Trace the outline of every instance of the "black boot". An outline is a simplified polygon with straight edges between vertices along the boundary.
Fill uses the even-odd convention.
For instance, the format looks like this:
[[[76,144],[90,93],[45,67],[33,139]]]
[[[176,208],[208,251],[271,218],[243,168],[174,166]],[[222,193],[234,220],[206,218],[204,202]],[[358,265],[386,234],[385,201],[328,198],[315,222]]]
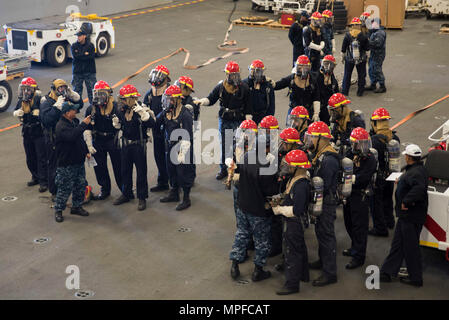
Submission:
[[[381,233],[377,231],[374,229],[369,229],[368,234],[373,236],[382,237],[388,237],[389,235],[387,230],[385,233]]]
[[[179,204],[177,205],[176,210],[179,211],[189,208],[191,205],[190,197],[189,196],[190,192],[190,188],[183,188],[183,201]]]
[[[217,180],[221,180],[225,178],[225,176],[226,178],[228,174],[227,170],[221,170],[221,171],[217,173],[216,178]]]
[[[284,272],[285,268],[285,265],[283,261],[282,263],[278,264],[277,264],[273,267],[275,267],[275,271],[276,270],[279,272]]]
[[[284,285],[280,290],[276,291],[276,294],[279,295],[287,295],[297,293],[299,292],[299,288],[289,288]]]
[[[41,193],[45,192],[49,189],[48,188],[46,185],[42,185],[40,186],[38,191]]]
[[[261,281],[270,277],[271,277],[271,275],[270,271],[265,271],[262,266],[259,266],[255,265],[255,268],[252,275],[252,281],[257,282],[257,281]]]
[[[240,273],[238,263],[236,260],[232,260],[231,271],[231,276],[235,281],[240,275]]]
[[[167,185],[157,185],[154,187],[150,188],[150,192],[159,192],[167,190],[169,190],[169,186]]]
[[[363,96],[364,90],[364,88],[358,88],[357,92],[357,96]]]
[[[101,191],[99,194],[94,197],[93,196],[93,200],[104,200],[110,196],[110,192],[107,192]]]
[[[366,91],[372,91],[376,90],[376,83],[371,83],[371,85],[366,87],[365,88]]]
[[[179,202],[179,190],[174,188],[169,191],[168,195],[160,199],[160,202],[164,203],[171,202]]]
[[[74,215],[85,216],[89,216],[89,213],[81,207],[72,207],[70,213]]]
[[[353,269],[357,268],[361,266],[363,266],[364,262],[358,260],[353,258],[345,267],[347,268],[345,269]]]
[[[138,211],[142,211],[146,209],[146,200],[144,199],[139,199],[138,207]]]
[[[56,222],[60,223],[64,221],[64,219],[62,215],[62,211],[56,211],[55,214],[55,218]]]
[[[404,277],[399,279],[401,283],[402,283],[417,287],[421,287],[423,286],[423,282],[422,280],[416,281],[418,280],[412,280],[408,277]]]
[[[122,204],[130,201],[130,199],[122,194],[122,195],[113,202],[113,205],[120,205]]]
[[[27,186],[32,187],[30,186],[34,186],[38,184],[39,184],[38,180],[36,180],[32,178],[32,181],[31,179],[28,183],[27,181]]]
[[[347,249],[344,249],[342,253],[344,257],[345,256],[352,256],[351,248]]]
[[[324,274],[321,275],[321,276],[314,280],[313,279],[312,285],[315,286],[320,287],[328,285],[337,282],[337,278],[335,277],[331,277]]]
[[[387,91],[385,85],[380,85],[379,88],[378,87],[375,91],[374,89],[374,93],[383,93]]]

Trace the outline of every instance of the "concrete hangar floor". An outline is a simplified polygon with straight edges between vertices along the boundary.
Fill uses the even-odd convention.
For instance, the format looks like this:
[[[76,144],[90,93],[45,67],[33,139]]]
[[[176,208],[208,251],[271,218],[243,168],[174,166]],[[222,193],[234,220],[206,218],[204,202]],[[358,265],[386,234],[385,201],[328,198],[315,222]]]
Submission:
[[[147,211],[138,213],[136,200],[118,207],[112,206],[112,199],[120,194],[114,187],[110,200],[90,203],[86,208],[92,214],[87,218],[65,215],[66,219],[61,225],[55,222],[48,195],[39,194],[36,187],[25,186],[30,177],[26,167],[20,128],[1,132],[0,196],[17,196],[18,200],[11,202],[0,201],[0,299],[75,299],[73,290],[66,289],[66,266],[77,265],[80,271],[81,288],[95,292],[93,299],[279,299],[275,292],[283,283],[284,277],[273,269],[281,256],[269,259],[267,269],[272,271],[274,277],[261,283],[252,283],[250,277],[253,267],[251,259],[241,265],[242,278],[249,281],[233,282],[229,276],[230,262],[228,258],[235,231],[235,220],[232,203],[232,193],[213,178],[219,166],[202,164],[197,167],[198,176],[192,192],[192,207],[181,213],[174,210],[175,205],[159,203],[160,194],[150,193]],[[115,20],[116,48],[106,57],[97,59],[97,79],[103,79],[112,84],[134,72],[147,63],[182,47],[192,50],[191,64],[198,64],[223,53],[217,50],[217,44],[221,43],[228,25],[227,18],[233,6],[231,1],[208,0],[196,4]],[[395,123],[413,111],[446,95],[449,85],[448,36],[437,34],[441,21],[411,18],[405,21],[404,30],[388,30],[386,59],[384,69],[388,91],[384,94],[367,93],[362,98],[356,97],[354,88],[349,91],[353,109],[360,108],[368,117],[375,108],[382,106],[388,108]],[[348,271],[344,267],[348,259],[340,254],[351,243],[344,228],[342,212],[339,208],[336,222],[339,283],[322,288],[312,287],[310,283],[302,285],[300,293],[282,299],[449,299],[449,267],[441,251],[423,248],[425,286],[417,290],[399,283],[382,284],[380,290],[367,290],[365,268]],[[238,46],[251,48],[249,53],[232,57],[241,65],[242,76],[246,76],[246,67],[254,58],[262,59],[266,66],[266,74],[276,80],[290,72],[292,50],[285,30],[235,26],[230,38],[238,41]],[[425,149],[429,144],[426,137],[448,117],[449,100],[445,100],[397,129],[402,142],[415,142]],[[224,60],[194,71],[182,69],[183,56],[179,54],[163,62],[170,70],[173,81],[183,74],[194,78],[197,97],[204,97],[223,76]],[[71,64],[55,69],[43,64],[34,64],[28,74],[36,79],[42,91],[48,92],[51,81],[57,77],[71,80]],[[388,253],[392,235],[388,238],[369,238],[366,265],[380,265]],[[203,108],[201,114],[203,128],[215,128],[218,124],[217,116],[218,106]],[[285,91],[277,91],[276,116],[283,122],[287,113],[288,99]],[[317,258],[317,242],[312,226],[305,231],[310,260]],[[148,89],[147,70],[130,81],[142,94]],[[152,146],[148,146],[149,186],[157,182]],[[0,129],[16,124],[11,108],[0,115]],[[239,1],[233,18],[251,14],[250,1]],[[98,193],[98,187],[92,168],[87,168],[88,181]],[[32,240],[46,236],[52,241],[38,245]],[[338,64],[336,71],[338,78],[342,78],[342,65]],[[336,35],[337,48],[341,45],[343,35]],[[13,80],[10,84],[16,89],[20,80]],[[311,271],[312,279],[319,275]]]

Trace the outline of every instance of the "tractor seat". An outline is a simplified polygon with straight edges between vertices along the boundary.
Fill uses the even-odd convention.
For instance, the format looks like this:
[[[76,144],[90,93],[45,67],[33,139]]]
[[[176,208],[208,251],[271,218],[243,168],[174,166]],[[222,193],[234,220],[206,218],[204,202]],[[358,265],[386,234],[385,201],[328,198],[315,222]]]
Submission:
[[[449,151],[437,150],[431,150],[427,156],[424,167],[425,167],[429,176],[432,180],[429,185],[436,187],[439,192],[442,188],[447,189],[448,185],[449,177]]]

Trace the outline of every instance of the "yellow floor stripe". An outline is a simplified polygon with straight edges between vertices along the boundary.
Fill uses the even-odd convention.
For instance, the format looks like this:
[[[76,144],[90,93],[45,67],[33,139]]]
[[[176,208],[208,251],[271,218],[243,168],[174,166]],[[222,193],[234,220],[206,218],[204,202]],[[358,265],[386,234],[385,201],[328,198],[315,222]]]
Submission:
[[[145,11],[137,12],[123,15],[119,16],[112,17],[109,19],[114,19],[114,20],[143,14],[150,13],[157,11],[169,9],[179,7],[181,6],[193,4],[205,1],[206,0],[196,0],[194,1],[186,2],[158,8],[153,9]]]

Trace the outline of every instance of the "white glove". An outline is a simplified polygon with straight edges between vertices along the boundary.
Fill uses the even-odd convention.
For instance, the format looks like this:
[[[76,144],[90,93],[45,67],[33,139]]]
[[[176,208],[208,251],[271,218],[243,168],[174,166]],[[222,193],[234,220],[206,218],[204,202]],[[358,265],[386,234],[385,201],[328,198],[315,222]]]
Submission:
[[[13,112],[13,116],[18,117],[22,117],[24,115],[24,111],[22,109],[18,109]]]
[[[92,131],[90,130],[85,130],[83,134],[85,142],[88,148],[90,154],[94,154],[97,152],[95,148],[93,147],[92,140]]]
[[[151,118],[152,116],[153,120],[156,120],[156,117],[154,111],[148,108],[148,110],[146,110],[149,114]]]
[[[150,117],[150,114],[146,111],[145,111],[143,107],[136,103],[133,108],[133,111],[137,113],[141,118],[142,121],[148,121]]]
[[[323,49],[325,45],[324,41],[321,41],[319,45],[316,44],[312,42],[309,44],[309,48],[318,51],[324,50]]]
[[[69,87],[68,88],[67,90],[69,99],[73,101],[79,101],[80,99],[80,95]]]
[[[319,121],[320,106],[320,102],[318,101],[314,101],[313,104],[314,113],[312,117],[313,122]]]
[[[246,120],[252,120],[252,117],[254,117],[250,114],[246,114],[245,116]]]
[[[356,179],[356,175],[352,175],[352,184],[355,184]]]
[[[233,164],[233,159],[231,158],[226,158],[225,161],[226,166],[229,168],[231,168],[231,167]]]
[[[332,52],[334,56],[336,52],[336,46],[335,39],[332,39]]]
[[[235,183],[239,181],[239,173],[234,173],[233,178],[233,182]]]
[[[191,144],[190,141],[184,140],[183,139],[180,143],[180,150],[178,154],[178,162],[181,163],[185,163],[185,156],[189,149]]]
[[[323,51],[321,49],[320,54],[322,56],[324,56],[325,55]]]
[[[210,104],[210,102],[208,98],[204,98],[194,101],[194,103],[199,105],[202,106],[209,106]]]
[[[53,106],[60,110],[62,110],[62,106],[65,101],[65,98],[62,96],[58,96],[58,98],[56,102],[55,102]]]
[[[271,153],[268,153],[266,156],[266,159],[270,164],[274,162],[273,161],[277,158]]]
[[[293,210],[293,206],[275,206],[277,207],[273,207],[272,209],[275,215],[280,215],[280,214],[285,216],[286,217],[294,217]]]
[[[267,80],[272,86],[274,89],[276,87],[276,83],[273,79],[269,78],[271,79],[267,79]]]
[[[112,119],[112,123],[114,128],[119,129],[121,128],[121,126],[119,118],[115,115],[113,115]]]

